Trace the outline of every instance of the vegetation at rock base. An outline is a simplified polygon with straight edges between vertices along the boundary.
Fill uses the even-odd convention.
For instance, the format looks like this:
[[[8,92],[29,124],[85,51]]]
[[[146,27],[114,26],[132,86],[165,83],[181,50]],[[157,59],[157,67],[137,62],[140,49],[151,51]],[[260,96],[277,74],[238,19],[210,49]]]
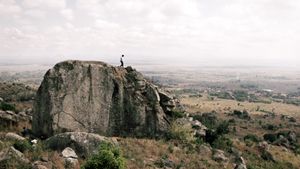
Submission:
[[[125,167],[125,161],[123,157],[122,158],[122,153],[119,148],[114,146],[110,143],[109,143],[104,142],[100,144],[98,153],[94,155],[93,155],[85,162],[81,168],[82,169],[124,169]]]
[[[30,144],[28,140],[21,140],[23,141],[19,140],[21,141],[16,141],[13,145],[13,147],[20,151],[20,152],[24,153],[26,151],[32,151],[33,149],[32,145]]]
[[[9,111],[16,111],[16,109],[15,105],[4,102],[0,102],[0,110]]]

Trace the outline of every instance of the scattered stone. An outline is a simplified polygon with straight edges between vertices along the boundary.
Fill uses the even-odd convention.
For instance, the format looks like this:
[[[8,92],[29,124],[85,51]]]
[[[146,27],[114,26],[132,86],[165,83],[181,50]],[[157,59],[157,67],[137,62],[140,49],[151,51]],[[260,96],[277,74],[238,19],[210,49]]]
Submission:
[[[155,162],[155,164],[161,168],[170,169],[172,169],[176,167],[176,164],[171,160],[167,158],[161,158],[161,159]]]
[[[295,132],[291,131],[288,133],[287,139],[291,142],[293,143],[297,143],[298,139],[297,141],[297,136]]]
[[[182,126],[186,125],[189,125],[191,128],[190,124],[191,126],[190,122],[191,122],[189,119],[185,118],[180,118],[176,119],[174,123],[178,124],[179,125],[184,125]]]
[[[51,169],[46,167],[46,166],[38,164],[33,164],[32,169]]]
[[[6,140],[17,141],[22,141],[27,140],[25,138],[15,133],[12,133],[10,132],[6,134],[5,137]]]
[[[31,117],[26,115],[24,117],[22,113],[21,115],[11,111],[6,111],[0,110],[0,126],[7,129],[10,129],[14,127],[19,127],[19,125],[22,121],[22,124],[27,123],[29,123],[31,119]]]
[[[33,112],[32,108],[27,108],[29,109],[25,109],[27,110],[25,111],[27,115],[32,115],[32,110]]]
[[[258,143],[258,147],[259,151],[262,151],[260,152],[264,151],[269,150],[269,146],[268,142],[264,141]]]
[[[62,154],[65,159],[66,158],[72,158],[77,159],[78,157],[74,150],[72,148],[68,147],[66,148],[62,151]]]
[[[203,126],[202,123],[197,120],[195,120],[191,122],[193,128],[195,129],[199,129]]]
[[[38,142],[38,140],[36,139],[34,139],[32,140],[31,141],[32,144],[37,144]]]
[[[176,102],[170,94],[165,92],[166,91],[158,90],[160,99],[160,104],[162,107],[165,113],[172,113],[172,111],[176,106]]]
[[[288,120],[293,123],[297,122],[296,118],[292,117]]]
[[[213,154],[213,160],[214,160],[218,162],[227,162],[228,160],[228,159],[225,155],[224,151],[220,150],[215,150]]]
[[[237,166],[233,169],[247,169],[247,166],[244,164],[238,164],[240,165],[235,165]]]
[[[286,147],[281,147],[282,151],[286,152],[290,152],[289,151]]]
[[[206,135],[206,130],[202,129],[198,130],[195,130],[194,135],[195,137],[204,138]]]
[[[231,153],[233,154],[236,159],[240,159],[241,155],[242,157],[242,152],[237,149],[233,147],[231,149]]]
[[[65,168],[76,169],[74,168],[79,168],[79,164],[78,157],[74,150],[72,148],[68,147],[66,148],[62,151],[62,155],[65,161]]]
[[[281,119],[284,120],[290,120],[288,121],[294,123],[297,122],[296,118],[293,117],[288,115],[281,115]]]
[[[16,114],[12,113],[9,111],[4,111],[0,110],[0,117],[1,123],[16,123],[18,120],[18,118]]]
[[[29,160],[26,158],[25,157],[23,153],[17,150],[13,147],[11,146],[10,148],[4,149],[4,150],[0,152],[0,162],[3,161],[12,159],[16,159],[20,162],[25,163],[29,163]]]
[[[274,145],[283,146],[287,148],[290,148],[290,144],[289,140],[282,135],[279,135],[279,138],[274,142],[273,143]]]
[[[32,169],[52,169],[53,167],[53,166],[52,162],[48,162],[47,160],[47,162],[43,161],[35,161],[32,165]]]
[[[47,139],[45,143],[47,147],[52,149],[55,150],[63,150],[68,147],[69,147],[76,151],[80,157],[86,158],[95,153],[97,153],[98,149],[99,146],[101,142],[109,142],[113,144],[116,144],[116,140],[111,140],[113,139],[109,138],[92,133],[78,132],[65,132],[67,133],[62,133],[51,137]]]
[[[203,144],[201,145],[200,145],[199,149],[199,153],[204,155],[207,156],[211,156],[212,154],[212,149],[210,145],[207,145]]]
[[[80,165],[78,159],[70,158],[65,158],[65,168],[68,169],[80,169]]]
[[[241,157],[238,159],[239,163],[246,165],[246,162],[244,158],[242,157]]]
[[[27,117],[28,115],[24,112],[19,112],[18,115],[23,117]]]
[[[41,159],[42,162],[48,162],[49,161],[48,156],[42,156]]]

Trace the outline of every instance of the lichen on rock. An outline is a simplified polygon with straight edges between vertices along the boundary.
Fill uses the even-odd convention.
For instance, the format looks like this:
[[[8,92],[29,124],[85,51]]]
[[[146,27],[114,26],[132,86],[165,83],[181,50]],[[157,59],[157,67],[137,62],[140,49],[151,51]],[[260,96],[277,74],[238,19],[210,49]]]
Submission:
[[[33,123],[33,131],[35,135],[40,136],[48,137],[58,133],[71,131],[75,131],[95,133],[108,136],[155,136],[160,134],[168,129],[169,123],[164,110],[168,110],[161,104],[159,91],[156,86],[146,80],[141,73],[130,67],[125,68],[121,67],[115,67],[102,62],[90,61],[80,61],[72,60],[62,62],[57,64],[46,73],[37,93],[34,106]]]

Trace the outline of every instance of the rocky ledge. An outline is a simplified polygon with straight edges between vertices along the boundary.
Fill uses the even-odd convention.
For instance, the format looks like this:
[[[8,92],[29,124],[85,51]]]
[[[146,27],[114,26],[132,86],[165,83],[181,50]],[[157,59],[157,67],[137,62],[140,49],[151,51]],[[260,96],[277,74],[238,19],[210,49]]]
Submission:
[[[160,90],[153,84],[145,79],[141,73],[130,67],[125,68],[121,67],[115,67],[102,62],[90,61],[82,61],[73,60],[61,62],[57,64],[45,74],[44,78],[38,90],[34,105],[33,122],[33,131],[36,136],[50,137],[55,134],[66,132],[84,132],[95,133],[107,136],[156,136],[168,130],[169,124],[167,114],[171,112],[175,105],[174,99],[164,92]]]

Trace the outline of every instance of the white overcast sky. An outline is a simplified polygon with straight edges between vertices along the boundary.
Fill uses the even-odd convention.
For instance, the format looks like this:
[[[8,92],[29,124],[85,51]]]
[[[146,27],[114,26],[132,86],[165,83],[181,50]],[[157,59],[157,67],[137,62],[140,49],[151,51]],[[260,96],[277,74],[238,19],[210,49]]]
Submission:
[[[54,62],[67,59],[97,59],[110,62],[114,60],[118,61],[121,54],[125,54],[128,60],[135,61],[143,60],[157,62],[205,64],[212,65],[216,64],[233,65],[271,65],[300,66],[300,0],[0,0],[0,62]]]

